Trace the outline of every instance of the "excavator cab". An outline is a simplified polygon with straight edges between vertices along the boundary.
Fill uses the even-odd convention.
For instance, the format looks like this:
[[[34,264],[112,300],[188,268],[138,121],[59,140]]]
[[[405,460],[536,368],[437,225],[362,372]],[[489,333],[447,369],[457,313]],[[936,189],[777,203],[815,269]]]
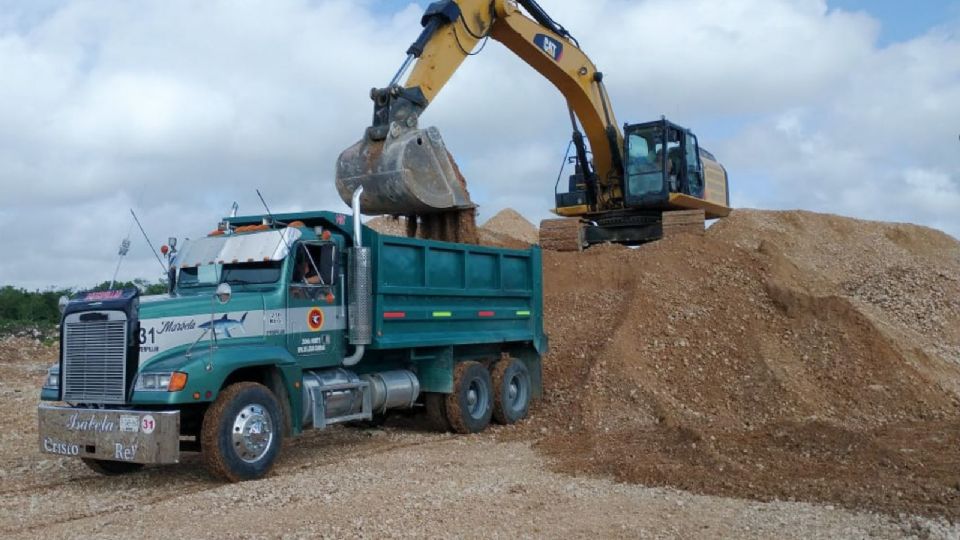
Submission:
[[[704,195],[703,165],[700,159],[696,136],[692,132],[663,119],[658,121],[624,126],[625,166],[625,202],[627,207],[657,207],[669,202],[671,194],[682,194],[702,199]]]

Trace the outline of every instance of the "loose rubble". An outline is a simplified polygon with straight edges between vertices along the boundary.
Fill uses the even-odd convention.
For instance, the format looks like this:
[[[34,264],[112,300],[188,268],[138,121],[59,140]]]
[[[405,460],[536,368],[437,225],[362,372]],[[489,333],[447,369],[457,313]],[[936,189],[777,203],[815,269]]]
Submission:
[[[738,211],[709,229],[704,237],[686,235],[632,249],[610,245],[579,253],[545,253],[546,323],[552,350],[544,362],[547,398],[528,428],[544,435],[537,447],[553,458],[559,471],[607,475],[622,481],[676,487],[702,493],[770,500],[818,501],[891,513],[906,512],[960,520],[960,332],[960,243],[941,233],[917,226],[868,222],[804,212]]]
[[[0,340],[0,405],[9,429],[0,442],[0,534],[6,537],[309,536],[761,537],[808,538],[863,537],[957,538],[960,532],[960,243],[938,231],[910,225],[868,222],[812,213],[738,210],[700,236],[682,235],[635,249],[602,245],[581,253],[544,253],[545,321],[552,349],[544,360],[545,396],[524,423],[467,437],[432,432],[416,417],[398,416],[374,431],[339,427],[290,440],[274,473],[263,481],[226,486],[208,477],[193,454],[180,466],[156,467],[122,478],[100,478],[74,460],[54,458],[37,452],[35,405],[45,370],[58,352],[29,336]],[[479,229],[480,237],[527,246],[530,229],[508,212]]]

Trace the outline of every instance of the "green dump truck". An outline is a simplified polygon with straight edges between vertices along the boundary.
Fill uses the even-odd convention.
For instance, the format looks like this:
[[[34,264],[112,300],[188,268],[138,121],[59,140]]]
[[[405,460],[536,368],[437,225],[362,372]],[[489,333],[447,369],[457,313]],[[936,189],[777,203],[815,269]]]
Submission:
[[[481,432],[491,420],[509,424],[524,418],[531,400],[541,396],[541,356],[548,347],[542,324],[541,254],[538,248],[515,250],[387,236],[360,225],[359,197],[354,198],[353,216],[327,211],[225,218],[211,234],[166,251],[171,268],[170,294],[141,297],[136,290],[89,292],[62,301],[60,361],[49,369],[38,410],[40,451],[79,459],[105,475],[132,472],[147,464],[178,463],[181,452],[198,451],[210,472],[232,482],[262,477],[269,471],[280,453],[281,438],[339,423],[376,420],[392,409],[419,409],[440,427],[462,433]]]

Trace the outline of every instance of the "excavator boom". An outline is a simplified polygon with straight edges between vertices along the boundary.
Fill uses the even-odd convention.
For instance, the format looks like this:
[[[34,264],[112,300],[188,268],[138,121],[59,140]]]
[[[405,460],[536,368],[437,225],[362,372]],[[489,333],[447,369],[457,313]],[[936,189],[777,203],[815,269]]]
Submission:
[[[358,185],[364,187],[362,206],[367,214],[394,214],[419,215],[473,207],[462,176],[436,128],[418,129],[419,117],[480,41],[489,38],[499,41],[557,87],[565,97],[571,110],[574,131],[578,120],[590,144],[592,163],[587,163],[585,147],[580,153],[599,196],[609,199],[620,197],[623,139],[603,84],[603,76],[563,27],[557,24],[532,0],[520,1],[534,19],[521,12],[516,2],[508,0],[444,0],[430,5],[422,18],[423,32],[407,51],[407,61],[386,88],[372,90],[371,97],[374,101],[374,120],[362,139],[342,153],[337,164],[337,187],[342,198],[347,202]],[[407,67],[413,65],[403,86],[397,83]]]

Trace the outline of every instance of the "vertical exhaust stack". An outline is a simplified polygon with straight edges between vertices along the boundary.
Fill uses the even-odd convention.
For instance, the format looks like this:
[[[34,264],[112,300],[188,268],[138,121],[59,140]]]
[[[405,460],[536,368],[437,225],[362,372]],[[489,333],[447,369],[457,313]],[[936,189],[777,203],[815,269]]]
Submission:
[[[362,236],[361,211],[360,200],[364,189],[361,185],[355,191],[351,199],[353,216],[354,244],[348,254],[348,341],[356,347],[354,354],[343,359],[343,365],[352,366],[359,362],[365,352],[365,346],[371,343],[372,337],[372,264],[370,248],[362,246]]]

